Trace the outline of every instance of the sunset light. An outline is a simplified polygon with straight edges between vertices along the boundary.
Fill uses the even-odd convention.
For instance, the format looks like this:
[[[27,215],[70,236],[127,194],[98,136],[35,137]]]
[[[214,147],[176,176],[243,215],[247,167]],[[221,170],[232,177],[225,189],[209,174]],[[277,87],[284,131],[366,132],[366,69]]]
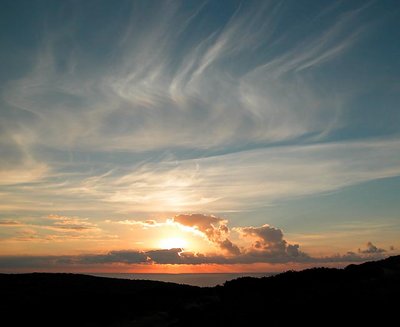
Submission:
[[[399,1],[209,0],[129,0],[117,1],[51,0],[31,1],[11,0],[1,9],[0,155],[0,272],[62,271],[121,272],[272,271],[319,266],[324,263],[334,266],[380,259],[400,253],[400,83]]]
[[[177,249],[175,248],[185,249],[187,246],[187,241],[181,238],[168,238],[160,240],[159,245],[161,249]]]
[[[369,317],[381,304],[382,310],[374,326],[387,326],[381,319],[397,305],[400,292],[391,286],[400,279],[400,66],[400,0],[35,0],[2,0],[0,16],[0,288],[6,306],[0,306],[15,322],[3,326],[118,326],[258,326],[293,326],[327,321],[334,326],[364,326],[358,316]],[[356,318],[353,323],[340,318],[351,311]],[[373,297],[365,285],[370,284],[378,296]],[[208,286],[207,290],[191,286]],[[50,325],[40,323],[48,318]],[[360,298],[350,300],[349,294]]]

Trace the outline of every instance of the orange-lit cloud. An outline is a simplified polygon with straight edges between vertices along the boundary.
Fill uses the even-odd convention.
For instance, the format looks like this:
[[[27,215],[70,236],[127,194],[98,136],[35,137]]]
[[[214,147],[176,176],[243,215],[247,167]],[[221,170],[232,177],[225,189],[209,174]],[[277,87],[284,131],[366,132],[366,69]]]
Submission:
[[[52,224],[48,226],[48,228],[58,230],[76,231],[79,232],[79,231],[84,232],[89,230],[98,229],[97,225],[87,221],[87,219],[83,219],[78,217],[70,217],[55,215],[49,215],[48,218],[49,219],[54,222]]]
[[[209,242],[216,245],[217,252],[204,252],[178,248],[164,249],[133,249],[115,250],[99,253],[90,253],[75,255],[47,256],[0,256],[0,269],[19,269],[23,267],[27,269],[45,268],[54,269],[58,267],[71,267],[76,270],[77,267],[96,266],[108,269],[113,266],[122,266],[126,268],[132,265],[144,265],[158,267],[158,265],[221,265],[290,264],[296,265],[329,264],[348,262],[358,262],[383,257],[387,251],[376,246],[369,242],[366,250],[361,250],[357,253],[350,252],[321,257],[312,256],[301,250],[299,244],[289,243],[285,238],[282,230],[269,225],[229,228],[227,219],[211,215],[199,214],[181,214],[162,222],[152,220],[142,221],[130,220],[116,221],[116,225],[130,225],[145,229],[150,228],[158,228],[157,232],[162,229],[181,226],[188,228],[187,233],[198,232]],[[81,237],[81,233],[89,233],[88,237],[105,237],[101,234],[92,234],[98,227],[85,219],[55,215],[51,215],[47,218],[49,223],[45,228],[61,232],[66,230],[72,234],[67,234],[68,238]],[[43,236],[34,229],[25,227],[18,232],[17,237],[21,241],[31,241],[42,239],[53,241],[63,236],[59,234]],[[234,244],[229,238],[232,233],[237,233]]]
[[[257,251],[262,252],[273,255],[279,256],[283,256],[296,257],[304,254],[299,251],[299,244],[289,244],[283,237],[283,233],[280,229],[272,227],[267,224],[260,227],[251,227],[235,228],[245,237],[250,237],[255,239],[251,249]]]
[[[30,249],[34,248],[36,243],[50,243],[59,242],[59,244],[51,249],[57,248],[63,244],[68,245],[71,241],[90,240],[103,240],[114,239],[116,236],[104,231],[96,224],[92,222],[87,218],[83,218],[75,216],[71,217],[51,214],[44,217],[23,219],[19,220],[9,220],[11,219],[0,220],[0,226],[7,227],[7,231],[0,240],[4,244],[9,243],[14,245],[6,247],[12,249],[18,242],[28,242],[31,244]],[[30,252],[25,250],[25,252]]]
[[[204,234],[210,242],[217,244],[223,250],[230,254],[236,255],[240,254],[240,249],[228,239],[229,233],[229,229],[227,225],[228,221],[224,219],[210,215],[198,214],[183,214],[174,216],[173,221],[186,226],[192,227]]]
[[[3,219],[5,220],[0,220],[0,225],[3,227],[9,226],[13,227],[18,226],[22,226],[23,224],[19,221],[15,220]]]

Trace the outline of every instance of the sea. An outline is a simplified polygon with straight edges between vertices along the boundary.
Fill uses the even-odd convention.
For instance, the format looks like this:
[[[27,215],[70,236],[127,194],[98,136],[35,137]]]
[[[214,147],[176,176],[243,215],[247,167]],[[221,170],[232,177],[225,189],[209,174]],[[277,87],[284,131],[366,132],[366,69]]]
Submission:
[[[228,281],[242,277],[253,277],[258,278],[275,275],[277,273],[199,273],[201,274],[193,273],[169,274],[161,274],[153,273],[149,274],[143,273],[91,273],[90,275],[102,277],[125,279],[134,280],[150,280],[157,281],[170,282],[180,284],[184,284],[203,287],[212,287],[218,285],[223,285],[227,281]]]

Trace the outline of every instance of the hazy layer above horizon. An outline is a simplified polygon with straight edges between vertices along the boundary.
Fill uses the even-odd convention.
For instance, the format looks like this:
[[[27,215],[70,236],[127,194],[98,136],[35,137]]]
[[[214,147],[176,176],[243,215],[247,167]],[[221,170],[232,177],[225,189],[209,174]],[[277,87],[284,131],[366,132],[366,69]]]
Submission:
[[[83,272],[91,271],[153,273],[181,273],[282,271],[323,265],[336,266],[382,258],[400,252],[400,2],[395,0],[365,1],[290,0],[286,1],[195,0],[43,1],[6,0],[2,2],[0,43],[0,272],[54,271]]]

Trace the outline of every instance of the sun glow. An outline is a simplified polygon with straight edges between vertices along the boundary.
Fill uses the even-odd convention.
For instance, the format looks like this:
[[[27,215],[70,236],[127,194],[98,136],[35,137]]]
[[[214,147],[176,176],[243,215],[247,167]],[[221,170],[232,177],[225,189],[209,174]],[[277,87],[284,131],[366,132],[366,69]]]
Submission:
[[[162,249],[182,248],[186,248],[187,246],[187,241],[181,238],[168,238],[160,240],[159,244]]]

